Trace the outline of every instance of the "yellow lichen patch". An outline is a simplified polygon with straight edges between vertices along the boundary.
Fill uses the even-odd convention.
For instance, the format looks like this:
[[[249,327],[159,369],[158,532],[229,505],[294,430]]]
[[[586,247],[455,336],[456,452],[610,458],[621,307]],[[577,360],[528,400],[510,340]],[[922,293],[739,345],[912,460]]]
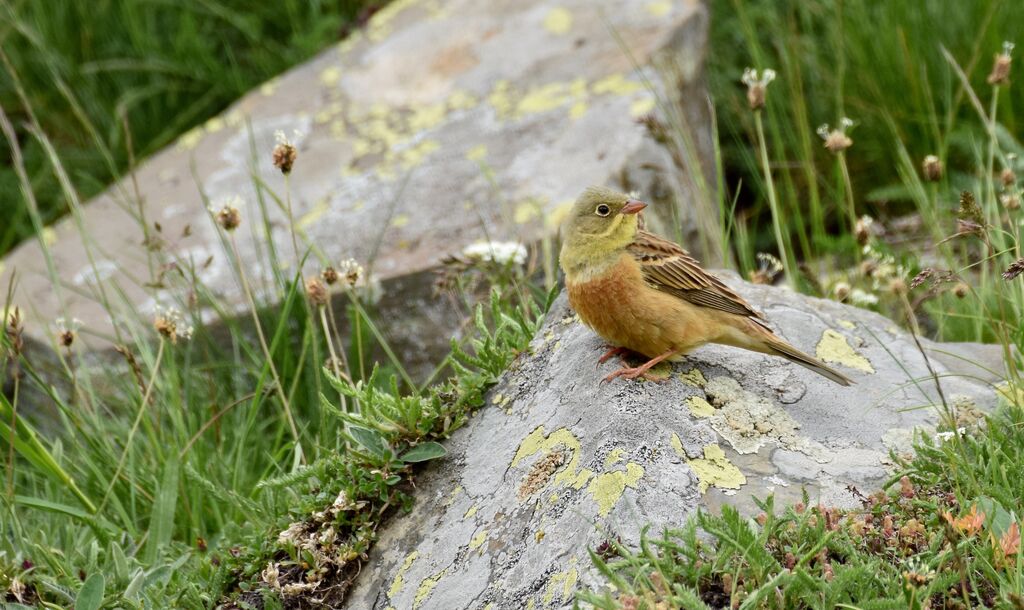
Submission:
[[[474,550],[478,548],[483,545],[487,538],[488,532],[487,530],[481,530],[479,533],[472,537],[469,544],[469,550]]]
[[[177,141],[177,147],[182,150],[191,150],[195,148],[202,139],[204,133],[201,126],[197,126],[179,137]]]
[[[549,111],[565,105],[571,100],[568,84],[561,82],[551,82],[530,90],[522,98],[516,106],[516,112],[519,116]]]
[[[555,483],[564,485],[575,484],[583,472],[577,473],[579,465],[580,441],[566,428],[560,428],[554,431],[549,435],[545,435],[544,426],[539,426],[525,437],[521,443],[511,463],[512,468],[517,466],[523,459],[541,452],[549,452],[557,446],[562,445],[568,450],[570,457],[565,466],[554,477]]]
[[[605,459],[604,464],[604,468],[607,469],[611,468],[614,465],[623,460],[624,449],[620,448],[616,448],[611,451]]]
[[[276,90],[278,86],[280,81],[279,77],[276,77],[262,84],[259,89],[260,94],[266,97],[273,95]]]
[[[465,513],[463,518],[466,519],[473,517],[477,513],[478,509],[478,504],[473,504]]]
[[[478,162],[482,160],[486,157],[488,151],[486,145],[480,144],[468,150],[466,154],[466,159],[471,161]]]
[[[698,396],[690,396],[684,401],[689,410],[694,416],[702,418],[711,417],[715,412],[714,408],[705,398]]]
[[[410,221],[410,217],[406,214],[398,214],[391,220],[391,225],[396,228],[401,228],[407,225]]]
[[[561,601],[566,602],[570,601],[578,579],[578,570],[574,565],[578,562],[574,556],[569,563],[569,568],[565,571],[554,574],[550,579],[540,602],[546,606],[550,606],[553,602],[557,593]]]
[[[593,478],[586,490],[591,494],[598,506],[598,513],[602,516],[607,516],[615,504],[621,497],[627,487],[635,488],[644,473],[643,467],[636,463],[630,461],[626,466],[626,471],[617,471],[600,474]]]
[[[682,445],[681,440],[677,433],[673,432],[670,438],[670,443],[673,449],[678,456],[685,459],[687,457],[684,449]]]
[[[438,103],[416,108],[408,120],[408,128],[413,133],[433,128],[442,123],[446,116],[447,108],[445,103]]]
[[[462,90],[456,90],[450,95],[446,101],[447,106],[449,110],[465,110],[473,108],[480,102],[474,95]]]
[[[565,34],[571,29],[573,18],[570,11],[561,7],[554,7],[546,15],[543,21],[543,25],[546,30],[555,34]]]
[[[543,540],[545,536],[545,532],[542,530],[538,530],[535,534],[535,543],[539,543]]]
[[[495,110],[498,118],[506,118],[511,115],[514,105],[512,100],[513,96],[510,82],[506,80],[499,80],[488,97],[488,101]]]
[[[818,358],[825,362],[841,364],[863,372],[873,374],[875,370],[867,358],[855,351],[849,344],[845,336],[834,330],[826,329],[816,347],[816,354]]]
[[[445,501],[444,506],[448,506],[452,505],[459,494],[463,491],[463,487],[461,485],[457,485],[452,491],[449,496],[449,498]]]
[[[635,118],[641,117],[651,112],[656,107],[656,100],[651,97],[646,97],[641,99],[640,99],[633,102],[630,107],[630,115]]]
[[[396,574],[388,591],[389,598],[392,598],[400,592],[404,585],[404,576],[418,556],[418,551],[413,551],[406,556],[402,564]]]
[[[556,493],[552,493],[549,497],[548,499],[549,503],[553,504],[557,503],[560,498],[558,494]]]
[[[586,114],[588,107],[587,103],[584,101],[578,101],[570,107],[569,114],[570,119],[576,120],[580,118]]]
[[[514,221],[518,224],[525,224],[541,215],[541,207],[537,201],[533,200],[528,200],[517,205],[514,211],[513,216]]]
[[[694,368],[689,371],[680,374],[679,377],[681,381],[693,387],[703,388],[707,385],[707,380],[703,374],[699,369]]]
[[[366,27],[366,34],[369,39],[376,42],[381,40],[387,36],[391,30],[391,22],[398,14],[417,2],[417,0],[393,0],[373,15]]]
[[[664,16],[670,12],[672,4],[670,0],[655,0],[657,1],[647,2],[646,9],[648,13],[656,17]]]
[[[702,494],[712,485],[724,489],[738,489],[747,481],[742,472],[733,464],[729,461],[721,447],[717,444],[709,444],[704,449],[704,457],[687,462],[697,475],[699,480],[699,489]]]
[[[296,221],[296,228],[303,231],[312,226],[330,209],[329,200],[325,197],[319,201],[316,205],[303,215]]]
[[[837,323],[844,328],[849,330],[853,330],[856,328],[856,324],[854,322],[847,320],[838,320]]]
[[[594,474],[591,470],[584,468],[580,472],[570,484],[572,488],[577,490],[582,488],[590,479]]]
[[[428,155],[440,148],[440,144],[435,140],[423,140],[416,145],[401,152],[400,157],[403,168],[407,170],[423,163]]]
[[[221,117],[217,116],[207,120],[204,126],[205,131],[211,134],[216,133],[222,130],[225,126],[225,121]]]
[[[320,74],[320,81],[323,86],[328,87],[335,87],[339,82],[341,77],[341,73],[339,68],[334,65],[323,70]]]
[[[447,568],[436,574],[424,579],[420,584],[416,592],[412,608],[415,610],[421,606],[423,602],[427,599],[447,572]]]
[[[595,94],[604,94],[623,95],[635,92],[643,89],[643,85],[639,82],[628,80],[622,73],[617,73],[603,78],[593,83],[590,90]]]

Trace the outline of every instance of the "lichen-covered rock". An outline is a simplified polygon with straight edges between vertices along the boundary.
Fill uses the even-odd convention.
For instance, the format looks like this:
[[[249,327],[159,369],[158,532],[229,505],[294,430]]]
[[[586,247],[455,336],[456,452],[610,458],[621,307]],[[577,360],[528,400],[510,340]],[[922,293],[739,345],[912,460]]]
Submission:
[[[680,526],[695,510],[730,503],[749,514],[756,511],[752,498],[774,493],[782,501],[798,501],[805,488],[812,501],[843,506],[857,505],[854,489],[866,493],[878,488],[892,472],[889,451],[906,452],[915,432],[933,434],[939,419],[935,387],[913,338],[879,314],[730,279],[741,295],[767,314],[782,337],[834,365],[858,382],[852,387],[839,386],[787,361],[722,346],[705,346],[669,369],[670,381],[659,383],[618,380],[602,385],[599,380],[617,363],[595,366],[604,346],[570,311],[564,298],[558,299],[529,353],[520,357],[489,396],[489,404],[448,442],[449,455],[431,466],[417,482],[417,502],[412,514],[396,518],[386,526],[368,564],[362,570],[347,602],[350,608],[494,609],[567,607],[581,583],[598,584],[586,551],[613,537],[635,544],[641,526]],[[1001,370],[999,350],[991,346],[923,342],[948,400],[967,414],[990,409],[996,400],[984,369]]]
[[[240,194],[242,226],[236,231],[243,265],[257,289],[272,272],[268,236],[285,266],[295,264],[285,196],[286,178],[271,164],[276,132],[281,131],[299,150],[289,177],[292,213],[300,247],[316,243],[327,262],[352,257],[371,266],[382,281],[424,271],[480,239],[531,241],[554,233],[559,213],[588,184],[613,184],[666,202],[687,200],[688,206],[658,205],[664,216],[696,236],[692,202],[703,200],[694,183],[711,160],[706,102],[701,80],[707,19],[700,0],[656,0],[626,7],[612,0],[393,0],[374,15],[366,27],[303,65],[259,87],[223,113],[191,131],[138,168],[133,177],[83,207],[80,222],[91,238],[84,239],[70,218],[43,234],[64,287],[55,291],[39,243],[27,242],[0,263],[0,285],[18,273],[16,300],[30,317],[28,331],[49,344],[57,317],[82,318],[88,331],[81,343],[106,346],[112,326],[96,285],[105,284],[109,296],[124,294],[130,303],[113,308],[148,315],[157,302],[186,302],[188,290],[166,264],[193,271],[231,310],[246,303],[205,202]],[[662,90],[661,101],[684,107],[683,119],[694,129],[695,155],[682,170],[636,119],[657,108],[653,87]],[[424,337],[445,347],[457,320]],[[254,173],[280,200],[258,191]],[[305,274],[315,273],[321,261],[311,255]],[[144,214],[150,236],[145,242],[139,214]],[[269,237],[260,226],[264,214],[271,226]],[[672,71],[653,68],[663,58]],[[404,328],[391,331],[400,342]],[[412,345],[403,354],[419,353]]]

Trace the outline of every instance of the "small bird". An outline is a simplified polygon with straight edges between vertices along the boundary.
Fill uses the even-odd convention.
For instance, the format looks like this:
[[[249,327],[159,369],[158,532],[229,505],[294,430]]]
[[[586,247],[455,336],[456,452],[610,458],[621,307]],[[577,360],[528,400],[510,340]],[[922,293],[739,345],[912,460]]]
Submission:
[[[611,189],[591,186],[577,200],[563,224],[560,264],[565,275],[569,301],[583,322],[613,346],[599,360],[599,365],[613,356],[634,352],[648,359],[641,366],[620,368],[603,379],[608,382],[620,376],[631,379],[639,377],[652,378],[647,371],[662,360],[677,360],[695,348],[708,343],[718,343],[785,358],[844,386],[853,382],[843,374],[787,343],[770,329],[765,317],[717,278],[704,271],[683,247],[640,228],[639,214],[648,204]]]

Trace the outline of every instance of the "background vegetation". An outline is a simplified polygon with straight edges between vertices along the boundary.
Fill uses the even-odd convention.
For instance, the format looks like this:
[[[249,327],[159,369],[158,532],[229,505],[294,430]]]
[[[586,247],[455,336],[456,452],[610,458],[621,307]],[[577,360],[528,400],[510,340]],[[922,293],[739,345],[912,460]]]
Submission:
[[[496,260],[473,266],[487,298],[461,284],[452,287],[477,313],[471,330],[438,367],[450,378],[420,385],[408,377],[379,328],[366,278],[326,282],[340,262],[323,260],[315,244],[301,244],[322,267],[321,279],[279,274],[270,297],[280,308],[251,300],[252,318],[219,320],[228,336],[214,335],[199,320],[200,309],[226,310],[184,261],[158,251],[164,262],[180,264],[165,280],[177,298],[155,319],[130,318],[114,293],[109,309],[122,333],[121,360],[83,363],[71,319],[54,339],[58,361],[35,360],[22,349],[23,324],[4,298],[0,350],[6,392],[0,400],[4,485],[0,498],[0,600],[49,607],[209,607],[218,601],[280,608],[284,589],[322,581],[343,597],[345,575],[362,561],[386,517],[409,506],[417,464],[443,453],[442,440],[483,402],[483,392],[526,345],[550,295],[531,269]],[[788,282],[798,289],[884,311],[914,330],[942,338],[996,341],[1010,354],[1023,347],[1024,280],[1003,277],[1022,256],[1019,166],[1019,86],[1012,80],[988,83],[994,57],[1024,19],[1024,6],[1013,0],[877,2],[866,0],[712,0],[712,45],[708,70],[719,132],[721,237],[738,269],[760,282]],[[921,459],[900,465],[907,482],[865,502],[864,512],[838,513],[827,507],[766,507],[763,520],[704,516],[698,524],[719,537],[715,545],[682,528],[635,550],[608,544],[594,556],[616,590],[586,593],[599,607],[695,607],[696,603],[742,607],[965,607],[1019,603],[1024,582],[1011,528],[1020,519],[1021,383],[1013,358],[1006,374],[1005,407],[985,432],[959,433],[954,412],[941,404],[952,442],[923,444]],[[36,230],[18,193],[35,192],[49,221],[66,203],[53,178],[56,165],[68,170],[81,197],[94,193],[129,166],[257,84],[335,39],[365,3],[282,2],[266,6],[220,0],[47,3],[0,0],[0,40],[5,58],[0,102],[15,133],[3,145],[25,153],[30,176],[22,183],[7,164],[0,175],[3,211],[13,221],[0,229],[0,251]],[[763,109],[752,112],[741,76],[747,67],[776,70]],[[239,261],[230,226],[231,202],[212,202],[224,251],[244,284],[247,261]],[[53,405],[56,413],[45,434],[18,410],[30,395]],[[296,269],[298,253],[267,252],[267,269]],[[817,130],[825,122],[851,140],[829,150]],[[935,155],[943,170],[931,176],[922,169],[926,155]],[[867,524],[877,528],[876,543],[860,545]],[[260,207],[288,195],[262,190]],[[346,304],[336,311],[323,303],[327,291]]]
[[[0,102],[16,127],[42,218],[47,224],[67,212],[67,206],[42,145],[22,127],[31,111],[38,117],[84,201],[124,173],[134,159],[143,159],[174,140],[178,135],[218,113],[249,90],[316,53],[367,18],[384,0],[284,0],[277,2],[251,2],[244,0],[98,0],[85,2],[2,0],[0,4],[0,46],[6,56],[7,69],[0,70]],[[6,221],[0,227],[0,256],[34,231],[27,211],[15,195],[19,188],[6,143],[0,142],[0,213]],[[23,104],[8,73],[13,70],[18,75],[29,104]]]

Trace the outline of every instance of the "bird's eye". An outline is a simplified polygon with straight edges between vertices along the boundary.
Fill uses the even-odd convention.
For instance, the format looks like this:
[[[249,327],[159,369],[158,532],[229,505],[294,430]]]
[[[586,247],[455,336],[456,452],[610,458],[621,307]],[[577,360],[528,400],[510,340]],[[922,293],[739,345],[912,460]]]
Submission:
[[[600,216],[605,217],[609,215],[610,211],[610,207],[605,204],[599,204],[596,209],[596,214]]]

